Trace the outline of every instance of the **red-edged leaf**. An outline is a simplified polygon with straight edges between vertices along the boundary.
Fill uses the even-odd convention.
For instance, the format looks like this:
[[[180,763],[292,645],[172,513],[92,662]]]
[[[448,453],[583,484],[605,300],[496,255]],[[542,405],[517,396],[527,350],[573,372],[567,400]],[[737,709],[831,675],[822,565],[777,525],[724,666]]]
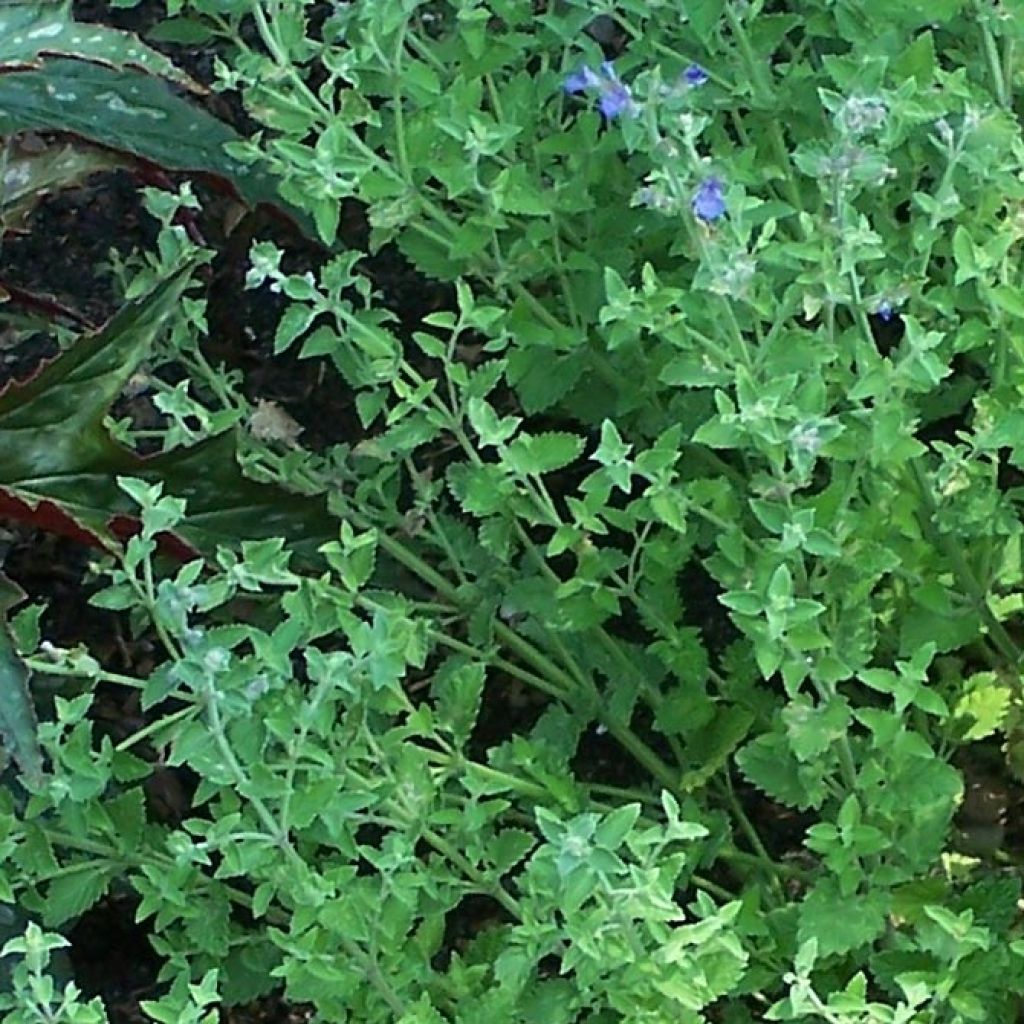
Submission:
[[[201,93],[208,91],[178,68],[163,54],[149,46],[133,34],[100,24],[74,22],[70,16],[70,1],[59,3],[0,4],[0,72],[40,65],[42,55],[55,55],[80,58],[102,64],[114,69],[137,68],[160,76],[194,92]]]
[[[0,302],[10,303],[30,312],[44,317],[47,325],[56,319],[63,318],[80,327],[92,330],[96,326],[77,311],[55,299],[51,296],[30,291],[12,283],[0,276]]]
[[[135,507],[115,482],[119,475],[164,482],[166,491],[188,501],[188,519],[168,542],[168,552],[184,557],[213,552],[218,544],[235,545],[241,540],[286,536],[300,559],[316,561],[316,548],[337,532],[324,502],[247,479],[237,464],[234,434],[224,434],[187,448],[144,459],[112,440],[102,421],[192,279],[187,267],[144,298],[126,305],[102,330],[83,337],[29,380],[9,384],[0,394],[0,512],[92,544],[104,545],[135,530]]]
[[[80,143],[58,142],[43,143],[30,136],[34,144],[28,145],[25,137],[8,144],[3,174],[3,187],[0,191],[0,233],[7,232],[17,233],[27,231],[27,217],[43,197],[58,191],[79,185],[92,174],[126,165],[125,160],[112,152]]]
[[[278,193],[275,177],[258,165],[246,165],[226,154],[225,145],[243,141],[233,129],[194,103],[175,94],[164,81],[130,68],[117,69],[76,59],[47,58],[40,67],[0,74],[0,136],[29,131],[65,132],[168,170],[204,176],[220,188],[234,192],[249,205],[268,204],[282,211],[312,237],[318,237],[308,215],[289,206]]]

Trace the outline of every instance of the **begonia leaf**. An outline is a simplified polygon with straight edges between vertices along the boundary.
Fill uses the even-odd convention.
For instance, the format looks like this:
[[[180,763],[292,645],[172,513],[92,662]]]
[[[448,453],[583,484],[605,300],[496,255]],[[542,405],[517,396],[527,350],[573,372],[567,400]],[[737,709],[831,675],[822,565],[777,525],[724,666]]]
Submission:
[[[217,545],[275,536],[292,537],[301,556],[314,560],[316,548],[333,534],[324,503],[245,478],[235,459],[235,436],[225,433],[190,447],[144,458],[115,442],[104,427],[104,417],[191,281],[187,267],[142,299],[128,304],[102,329],[84,337],[27,381],[10,383],[0,394],[0,512],[101,547],[134,530],[134,506],[117,484],[119,475],[163,482],[167,492],[188,501],[189,518],[167,543],[180,554],[193,550],[212,554]]]

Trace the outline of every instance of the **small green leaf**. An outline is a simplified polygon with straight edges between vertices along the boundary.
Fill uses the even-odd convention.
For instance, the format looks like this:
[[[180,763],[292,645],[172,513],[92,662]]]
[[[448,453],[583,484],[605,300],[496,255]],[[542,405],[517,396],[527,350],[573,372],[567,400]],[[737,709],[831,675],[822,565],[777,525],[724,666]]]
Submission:
[[[146,32],[146,36],[149,40],[157,42],[167,42],[188,45],[206,44],[214,38],[213,34],[204,23],[196,19],[183,16],[164,19]]]
[[[487,847],[488,856],[499,874],[503,874],[517,865],[533,849],[537,841],[534,834],[523,829],[507,828],[498,831],[490,840]]]
[[[135,787],[124,792],[104,803],[104,809],[109,816],[114,828],[114,838],[122,849],[129,853],[135,850],[142,840],[146,824],[145,796],[142,787]]]
[[[966,681],[963,692],[954,709],[954,718],[969,724],[963,735],[964,740],[973,741],[987,738],[1003,727],[1011,704],[1012,692],[1008,684],[1003,682],[995,672],[981,672],[973,675]]]
[[[613,852],[619,848],[638,820],[641,810],[640,803],[629,803],[618,808],[606,816],[594,832],[593,841],[597,846]]]
[[[798,937],[800,942],[817,941],[819,954],[823,957],[852,951],[878,938],[885,930],[888,899],[884,890],[876,889],[858,894],[855,900],[842,893],[833,879],[824,879],[813,888],[800,906]]]
[[[705,46],[709,44],[715,32],[717,25],[723,14],[727,0],[693,0],[685,6],[685,15],[687,25],[698,37]]]
[[[803,765],[795,758],[785,737],[775,733],[766,733],[744,747],[736,754],[736,761],[745,777],[770,797],[784,804],[802,809],[821,806],[829,792],[824,781],[829,767],[821,761]]]
[[[481,704],[486,676],[485,666],[479,663],[454,665],[450,663],[437,673],[432,690],[436,698],[436,718],[438,726],[452,733],[458,743],[466,743],[476,723]]]
[[[512,484],[498,466],[492,464],[472,465],[465,463],[453,463],[448,469],[447,478],[450,489],[465,511],[481,517],[496,515],[506,510],[509,496],[512,491]]]
[[[810,698],[798,694],[781,712],[793,752],[800,761],[811,761],[817,758],[848,732],[851,717],[848,703],[842,698],[836,697],[825,703],[813,703]]]
[[[765,609],[765,603],[761,596],[751,591],[732,591],[719,595],[719,601],[729,609],[741,615],[750,616],[757,616]]]
[[[1024,296],[1019,289],[1004,285],[992,289],[991,294],[997,306],[1018,319],[1024,319]]]
[[[288,349],[294,341],[309,329],[317,315],[317,310],[309,305],[297,303],[289,306],[284,312],[279,321],[275,333],[273,350],[275,355],[280,354]],[[309,355],[304,349],[303,355]]]
[[[514,416],[500,417],[491,405],[485,399],[473,397],[467,403],[466,410],[471,425],[484,446],[495,446],[503,444],[515,435],[522,418]]]
[[[616,465],[626,460],[632,447],[624,442],[614,422],[605,418],[601,425],[601,438],[599,446],[593,455],[594,460],[605,466]]]
[[[979,269],[975,255],[975,248],[969,232],[963,225],[958,225],[953,236],[953,252],[956,265],[955,284],[959,285],[979,276]]]
[[[525,347],[511,351],[508,362],[508,383],[514,387],[526,414],[533,414],[546,410],[570,393],[584,372],[584,362],[578,351],[568,355],[558,355]]]
[[[584,448],[582,439],[572,434],[556,432],[534,435],[522,435],[510,444],[505,454],[506,462],[516,473],[537,475],[555,471],[569,465],[578,458]]]
[[[551,212],[551,200],[542,192],[531,178],[525,165],[518,164],[501,170],[490,189],[497,209],[508,213],[533,216],[549,216]]]
[[[683,774],[680,785],[686,791],[692,791],[703,785],[723,767],[749,733],[754,721],[754,715],[746,709],[738,706],[719,707],[715,716],[707,728],[698,731],[688,739],[687,752],[695,765]]]
[[[43,909],[43,923],[48,927],[56,927],[78,917],[93,905],[106,893],[116,869],[99,861],[95,862],[82,862],[82,870],[59,876],[48,883]]]
[[[612,319],[611,313],[621,314],[627,311],[633,300],[632,292],[619,273],[612,266],[606,266],[604,270],[604,280],[605,292],[610,309],[606,310],[602,314],[603,321]]]
[[[934,34],[929,30],[920,33],[914,40],[893,63],[892,72],[896,80],[914,79],[919,87],[925,87],[931,85],[935,78],[937,64]]]

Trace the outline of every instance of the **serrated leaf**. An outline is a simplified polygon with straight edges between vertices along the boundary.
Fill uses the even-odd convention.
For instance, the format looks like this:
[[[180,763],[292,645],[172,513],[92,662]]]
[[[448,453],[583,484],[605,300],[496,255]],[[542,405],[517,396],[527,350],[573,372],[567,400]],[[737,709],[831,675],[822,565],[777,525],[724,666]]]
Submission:
[[[450,489],[464,510],[478,516],[484,517],[498,514],[507,508],[508,497],[511,492],[511,485],[501,468],[493,464],[475,465],[464,463],[453,463],[446,474]]]
[[[841,893],[835,880],[825,879],[815,886],[800,905],[798,936],[800,943],[817,940],[819,955],[823,957],[854,950],[875,940],[884,932],[889,902],[886,892],[878,889],[859,894],[855,899]]]
[[[851,717],[848,704],[842,697],[836,697],[825,703],[814,703],[807,696],[799,694],[780,712],[785,724],[790,747],[800,761],[813,761],[826,751],[830,746],[847,733]]]
[[[686,791],[691,791],[703,785],[722,768],[748,734],[754,721],[754,715],[746,709],[734,706],[720,708],[708,727],[688,739],[687,751],[697,766],[683,774],[680,786]]]
[[[115,871],[101,862],[91,862],[81,870],[57,877],[48,884],[43,909],[43,923],[48,927],[56,927],[78,917],[99,900],[106,892]]]
[[[104,808],[115,828],[114,837],[123,850],[133,852],[142,841],[146,820],[145,796],[141,787],[135,787],[125,791],[117,796],[104,802]]]
[[[972,741],[986,738],[1002,728],[1011,704],[1012,692],[1010,687],[993,672],[982,672],[974,675],[968,680],[966,688],[955,706],[954,717],[971,723],[964,734],[964,740]]]
[[[484,399],[473,397],[468,400],[466,408],[470,423],[483,446],[493,446],[502,444],[510,439],[515,433],[521,421],[520,417],[512,416],[500,417],[491,404]]]
[[[29,671],[17,654],[7,623],[8,610],[23,600],[25,595],[7,576],[0,572],[0,742],[5,752],[11,756],[27,779],[36,784],[42,777],[42,756],[37,735],[37,722],[29,685]]]
[[[500,875],[504,874],[521,861],[533,848],[537,841],[535,834],[522,829],[508,828],[499,830],[488,842],[488,855]]]
[[[891,911],[895,920],[899,922],[905,921],[916,925],[925,919],[924,908],[929,905],[944,903],[948,897],[950,885],[945,878],[931,877],[913,880],[892,890],[891,896],[892,902]]]
[[[579,354],[556,356],[548,351],[540,352],[530,347],[514,349],[509,355],[507,377],[509,384],[513,386],[526,413],[534,414],[549,408],[569,393],[578,381],[584,369],[584,361]]]
[[[592,458],[599,463],[605,466],[615,466],[625,461],[630,453],[632,446],[624,442],[615,423],[608,419],[603,419],[601,426],[600,443]]]
[[[551,432],[535,435],[521,435],[507,447],[504,460],[516,473],[540,475],[563,468],[577,459],[583,450],[583,440],[576,435],[560,432]]]
[[[341,789],[336,779],[324,778],[310,783],[297,783],[294,790],[292,802],[290,806],[290,823],[297,828],[307,828],[313,821],[324,817],[324,807],[330,807],[330,820],[326,822],[329,826],[367,807],[374,801],[370,794],[355,792],[347,792]]]
[[[437,722],[440,727],[451,732],[457,742],[464,743],[472,732],[480,709],[486,675],[485,667],[481,664],[461,664],[439,672],[434,683],[433,691],[437,700],[436,709]]]
[[[512,214],[538,216],[548,216],[551,212],[551,201],[537,187],[524,165],[518,164],[501,170],[490,189],[497,209]]]
[[[428,994],[423,994],[417,1002],[408,1008],[396,1024],[448,1024],[447,1020],[431,1003]]]
[[[287,307],[279,320],[275,333],[273,348],[275,355],[282,354],[300,336],[306,332],[312,324],[318,314],[317,310],[304,303],[296,303]],[[303,349],[303,356],[318,354]]]
[[[820,806],[829,793],[823,780],[828,768],[820,762],[802,766],[793,755],[785,738],[777,733],[767,733],[750,742],[736,754],[736,762],[744,776],[771,798],[783,804],[801,809]]]

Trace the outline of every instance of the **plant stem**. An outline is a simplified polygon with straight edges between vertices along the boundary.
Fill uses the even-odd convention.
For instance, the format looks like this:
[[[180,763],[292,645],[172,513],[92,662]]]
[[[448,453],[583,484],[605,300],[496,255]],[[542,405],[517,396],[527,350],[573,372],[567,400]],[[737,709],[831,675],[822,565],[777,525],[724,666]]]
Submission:
[[[991,28],[988,13],[981,10],[981,3],[976,3],[984,48],[989,70],[998,105],[1009,111],[1011,105],[1007,79],[1004,73],[1004,64]]]
[[[127,750],[168,726],[198,714],[198,709],[192,702],[177,711],[156,719],[117,744],[114,749],[118,752]]]
[[[975,576],[958,541],[936,527],[935,520],[938,510],[932,495],[930,483],[919,460],[911,462],[911,476],[922,501],[923,508],[918,511],[918,522],[931,543],[942,550],[950,560],[961,587],[970,598],[976,610],[988,628],[991,640],[1010,666],[1016,669],[1020,665],[1022,657],[1021,652],[1002,624],[989,607],[986,592]],[[1019,679],[1013,686],[1019,698],[1021,692]]]
[[[728,772],[724,772],[720,790],[734,818],[757,854],[756,860],[768,875],[770,882],[778,897],[782,899],[783,895],[777,874],[777,866],[764,845],[759,834],[735,794]]]

